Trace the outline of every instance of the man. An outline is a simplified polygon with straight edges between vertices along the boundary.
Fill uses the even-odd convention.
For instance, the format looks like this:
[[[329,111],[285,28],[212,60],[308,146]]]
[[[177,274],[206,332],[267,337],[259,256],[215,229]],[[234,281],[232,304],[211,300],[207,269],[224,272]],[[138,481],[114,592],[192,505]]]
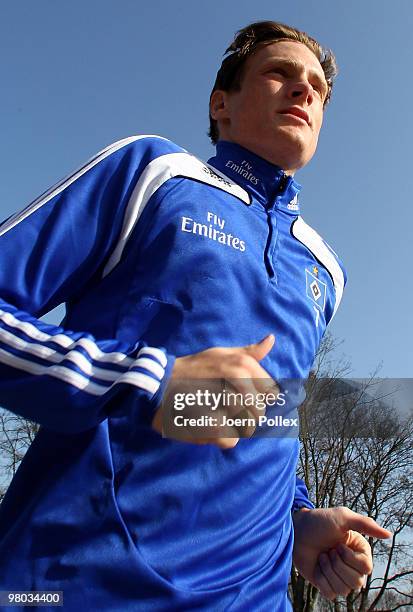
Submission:
[[[1,227],[0,396],[2,405],[43,425],[10,487],[0,511],[1,590],[63,590],[66,610],[290,610],[287,591],[295,531],[294,558],[297,569],[330,599],[360,587],[371,568],[371,551],[361,532],[378,538],[391,535],[372,520],[342,508],[314,510],[302,482],[294,477],[299,445],[294,437],[240,439],[226,436],[182,441],[161,437],[162,399],[171,379],[217,378],[231,381],[241,393],[257,392],[287,378],[306,379],[325,327],[339,306],[345,275],[334,253],[301,219],[294,175],[314,154],[335,70],[334,58],[305,34],[271,21],[244,27],[231,46],[210,98],[211,136],[217,143],[217,155],[206,165],[176,145],[160,137],[132,137],[110,146]],[[61,327],[45,324],[37,318],[63,301],[68,309]]]

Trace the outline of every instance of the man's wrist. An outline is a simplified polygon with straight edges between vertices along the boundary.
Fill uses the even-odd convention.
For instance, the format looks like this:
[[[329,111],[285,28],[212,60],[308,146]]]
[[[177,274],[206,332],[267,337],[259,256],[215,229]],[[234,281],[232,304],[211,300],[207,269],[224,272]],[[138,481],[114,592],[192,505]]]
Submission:
[[[297,514],[304,512],[308,512],[312,509],[304,506],[301,507],[295,508],[292,511],[292,515],[294,516],[299,515]]]
[[[303,506],[299,507],[296,507],[292,509],[292,516],[293,526],[295,530],[297,524],[301,519],[302,518],[304,513],[312,511],[311,510],[311,509],[307,507]]]

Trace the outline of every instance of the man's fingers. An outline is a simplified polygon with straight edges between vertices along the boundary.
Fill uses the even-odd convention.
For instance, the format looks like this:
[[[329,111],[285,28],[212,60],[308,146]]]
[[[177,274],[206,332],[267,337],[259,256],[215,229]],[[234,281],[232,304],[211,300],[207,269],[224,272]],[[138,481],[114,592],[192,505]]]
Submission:
[[[211,438],[199,439],[181,440],[184,442],[201,445],[211,444],[216,446],[223,450],[231,449],[235,447],[239,442],[239,438],[232,437],[230,438]]]
[[[255,383],[256,381],[251,378],[247,377],[237,378],[225,379],[226,383],[229,383],[230,387],[227,393],[236,392],[240,393],[243,395],[251,395],[251,397],[255,397],[257,390]],[[233,396],[235,401],[237,396]],[[227,390],[227,387],[224,388]]]
[[[205,445],[210,444],[218,447],[223,450],[234,448],[239,442],[239,438],[234,437],[206,438],[187,438],[183,437],[176,440],[183,443],[199,445]]]
[[[333,567],[329,557],[326,553],[322,553],[319,557],[319,563],[322,573],[328,582],[332,590],[335,594],[345,596],[349,594],[352,589],[335,571]]]
[[[209,444],[214,445],[218,447],[223,450],[234,448],[239,442],[239,438],[207,438],[203,439],[183,439],[178,441],[188,443],[199,445],[204,445]]]
[[[353,530],[363,534],[369,536],[381,539],[384,539],[392,537],[392,533],[378,525],[372,518],[358,514],[350,510],[348,511],[344,527],[348,530]]]
[[[269,380],[266,388],[261,380],[253,379],[231,379],[227,382],[231,386],[225,387],[226,393],[226,398],[225,411],[232,417],[238,416],[241,411],[248,411],[252,417],[258,420],[260,416],[265,415],[267,406],[266,405],[267,398],[274,403],[274,398],[277,398],[280,391],[278,387],[274,381]]]
[[[235,379],[251,379],[255,386],[258,392],[264,393],[273,390],[275,383],[267,371],[258,363],[267,355],[274,345],[275,339],[273,335],[269,335],[260,342],[242,347],[231,349],[231,359],[222,362],[223,370],[221,375],[231,382],[235,387]]]
[[[218,447],[223,450],[234,448],[238,443],[239,442],[239,438],[232,437],[230,438],[211,438],[204,442],[207,443],[212,444]]]
[[[315,581],[314,579],[314,584],[326,599],[333,600],[337,597],[337,593],[335,593],[328,581],[324,575],[321,569],[320,564],[317,564],[314,575]]]
[[[362,571],[361,572],[348,565],[341,557],[336,550],[332,549],[329,553],[329,558],[334,571],[351,590],[360,590],[364,584],[366,572]]]
[[[343,544],[339,544],[336,549],[338,554],[344,563],[348,566],[352,568],[360,574],[365,575],[370,574],[373,569],[371,559],[364,553],[360,552],[356,552],[347,546]]]
[[[258,361],[260,361],[270,352],[273,347],[275,342],[275,338],[272,333],[261,340],[260,342],[242,347],[244,351]]]

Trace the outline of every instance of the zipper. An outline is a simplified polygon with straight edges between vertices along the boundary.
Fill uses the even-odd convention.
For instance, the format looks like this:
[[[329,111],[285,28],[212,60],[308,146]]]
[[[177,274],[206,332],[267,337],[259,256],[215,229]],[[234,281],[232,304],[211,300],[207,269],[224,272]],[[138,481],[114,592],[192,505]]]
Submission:
[[[277,221],[274,208],[267,211],[267,220],[269,231],[267,242],[264,253],[264,260],[268,275],[271,281],[277,283],[277,277],[274,263],[275,257],[275,251],[277,246],[278,238],[278,234]]]
[[[278,232],[275,203],[280,194],[284,192],[290,177],[284,173],[283,174],[278,183],[277,189],[271,201],[266,208],[267,216],[267,221],[269,230],[268,237],[264,253],[264,260],[268,276],[271,282],[278,283],[277,275],[275,267],[277,259],[276,255],[278,244]]]
[[[278,185],[277,194],[274,200],[275,203],[276,198],[284,191],[290,178],[289,176],[284,173],[283,174]]]

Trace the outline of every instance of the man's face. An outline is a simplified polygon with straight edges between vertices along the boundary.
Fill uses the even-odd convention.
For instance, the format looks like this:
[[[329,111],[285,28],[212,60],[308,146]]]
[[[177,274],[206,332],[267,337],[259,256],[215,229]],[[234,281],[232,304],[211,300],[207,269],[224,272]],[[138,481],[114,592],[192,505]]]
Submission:
[[[219,123],[220,139],[234,141],[278,166],[291,174],[308,163],[315,152],[323,117],[323,104],[328,88],[322,68],[317,58],[310,49],[300,42],[282,40],[259,48],[245,63],[240,91],[228,92],[219,91],[214,93],[211,102],[211,114]]]

